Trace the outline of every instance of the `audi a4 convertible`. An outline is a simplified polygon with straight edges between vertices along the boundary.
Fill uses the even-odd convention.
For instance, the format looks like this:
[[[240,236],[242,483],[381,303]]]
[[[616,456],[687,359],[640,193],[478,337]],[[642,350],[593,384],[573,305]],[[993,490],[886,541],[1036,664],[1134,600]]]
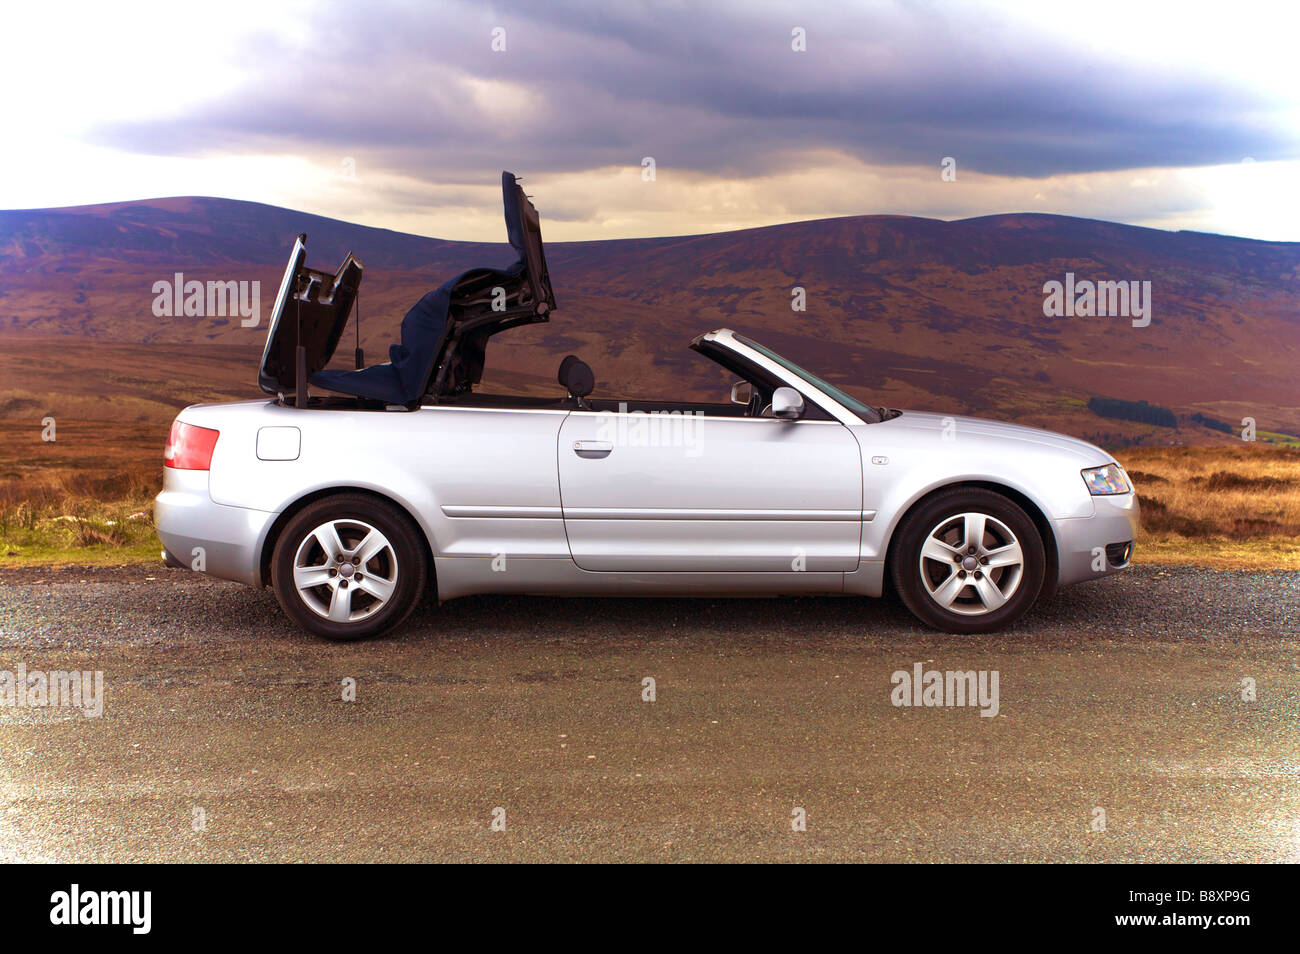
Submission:
[[[514,396],[480,391],[488,339],[514,326],[547,321],[555,306],[536,209],[511,173],[502,174],[507,236],[519,259],[507,268],[472,268],[427,294],[408,311],[386,362],[367,366],[358,347],[352,369],[329,368],[362,284],[363,264],[349,254],[335,273],[306,267],[306,235],[297,237],[276,299],[258,375],[262,400],[186,407],[172,425],[155,515],[166,562],[255,587],[271,586],[285,614],[309,632],[336,641],[372,636],[399,625],[429,590],[440,601],[480,593],[576,595],[881,595],[888,582],[922,623],[955,634],[989,632],[1011,625],[1057,586],[1099,577],[1129,566],[1138,527],[1138,501],[1125,471],[1104,451],[1078,439],[1021,426],[871,406],[748,338],[724,327],[698,336],[689,345],[736,382],[714,403],[634,399],[601,393],[594,370],[573,354],[560,363],[553,396]]]

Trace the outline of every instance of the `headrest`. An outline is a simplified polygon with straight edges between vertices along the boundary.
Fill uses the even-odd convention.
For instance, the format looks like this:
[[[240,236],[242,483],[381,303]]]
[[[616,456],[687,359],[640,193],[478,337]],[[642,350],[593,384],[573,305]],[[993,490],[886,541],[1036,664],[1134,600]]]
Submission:
[[[579,398],[585,397],[591,393],[594,388],[594,375],[590,367],[575,355],[568,355],[561,362],[557,376],[560,384],[567,389],[568,393]]]

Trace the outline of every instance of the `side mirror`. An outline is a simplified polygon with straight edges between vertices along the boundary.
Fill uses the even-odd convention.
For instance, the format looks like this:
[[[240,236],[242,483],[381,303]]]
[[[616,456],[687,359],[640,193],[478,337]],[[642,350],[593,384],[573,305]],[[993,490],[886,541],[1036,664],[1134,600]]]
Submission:
[[[749,405],[752,399],[752,385],[747,381],[742,380],[734,383],[731,389],[730,399],[732,403],[744,406]]]
[[[796,420],[804,414],[805,405],[802,396],[791,387],[778,387],[772,394],[771,409],[773,417],[789,420]]]

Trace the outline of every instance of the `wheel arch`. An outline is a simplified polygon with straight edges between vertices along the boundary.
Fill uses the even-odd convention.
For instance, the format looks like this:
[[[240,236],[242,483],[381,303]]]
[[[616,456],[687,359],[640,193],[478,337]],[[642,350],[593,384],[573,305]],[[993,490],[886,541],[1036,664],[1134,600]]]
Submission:
[[[1033,522],[1042,542],[1046,560],[1045,575],[1040,597],[1050,597],[1056,590],[1059,577],[1059,555],[1057,539],[1051,524],[1041,507],[1024,493],[1005,484],[987,480],[958,480],[932,488],[913,501],[898,516],[890,530],[886,551],[884,578],[887,586],[892,578],[891,573],[898,537],[897,530],[910,513],[937,495],[950,490],[967,488],[987,490],[1002,495],[1019,506]]]
[[[342,494],[351,494],[369,497],[394,507],[409,519],[418,532],[426,563],[430,587],[436,590],[435,564],[433,543],[428,532],[409,506],[391,496],[367,487],[349,485],[322,488],[309,492],[296,499],[284,508],[272,523],[260,547],[258,570],[258,580],[263,587],[271,583],[271,566],[274,550],[280,534],[291,520],[306,507],[322,499]]]

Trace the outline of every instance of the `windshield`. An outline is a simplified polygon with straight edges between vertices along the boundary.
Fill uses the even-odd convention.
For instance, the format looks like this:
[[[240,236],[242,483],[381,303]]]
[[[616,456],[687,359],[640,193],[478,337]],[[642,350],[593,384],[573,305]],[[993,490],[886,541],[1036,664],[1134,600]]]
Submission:
[[[815,387],[850,411],[859,416],[865,421],[874,423],[880,421],[882,416],[880,410],[859,400],[758,343],[744,336],[736,334],[735,339],[762,354]]]

